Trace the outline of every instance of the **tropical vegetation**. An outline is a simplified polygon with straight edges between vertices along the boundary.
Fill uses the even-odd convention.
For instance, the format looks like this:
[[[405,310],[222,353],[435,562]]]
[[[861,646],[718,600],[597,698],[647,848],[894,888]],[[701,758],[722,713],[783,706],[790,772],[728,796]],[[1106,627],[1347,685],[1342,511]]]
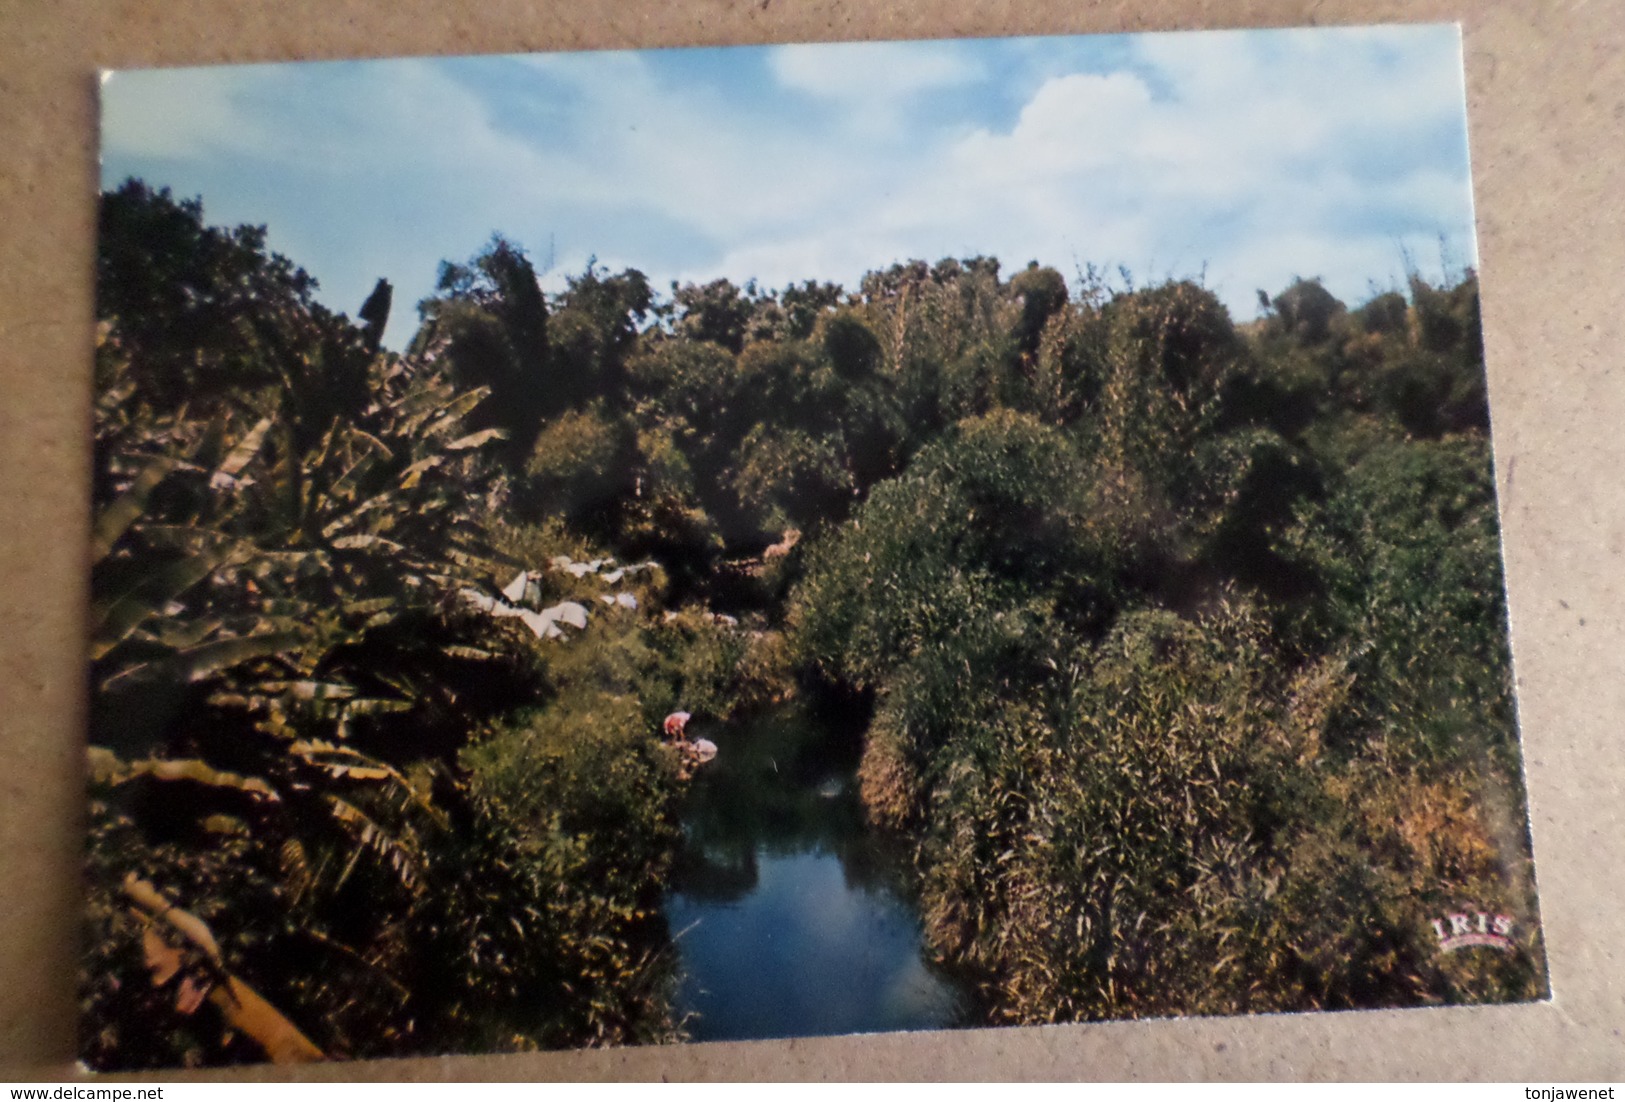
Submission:
[[[847,288],[810,281],[775,291],[723,281],[657,290],[641,272],[590,265],[550,295],[521,247],[501,237],[441,274],[403,353],[382,347],[391,289],[384,281],[353,320],[322,305],[314,279],[267,248],[264,228],[207,226],[201,206],[132,180],[102,195],[94,420],[86,949],[81,984],[84,1059],[99,1068],[635,1043],[681,1038],[662,888],[683,844],[677,817],[689,768],[660,725],[676,709],[726,721],[795,695],[841,701],[867,715],[859,773],[868,820],[912,853],[930,954],[975,987],[988,1022],[1022,1022],[1532,999],[1545,991],[1514,711],[1475,277],[1421,278],[1350,310],[1314,280],[1297,280],[1245,326],[1196,281],[1145,286],[1032,265],[1007,277],[991,257],[900,263]],[[1432,919],[1467,906],[1515,918],[1515,951],[1440,953]]]

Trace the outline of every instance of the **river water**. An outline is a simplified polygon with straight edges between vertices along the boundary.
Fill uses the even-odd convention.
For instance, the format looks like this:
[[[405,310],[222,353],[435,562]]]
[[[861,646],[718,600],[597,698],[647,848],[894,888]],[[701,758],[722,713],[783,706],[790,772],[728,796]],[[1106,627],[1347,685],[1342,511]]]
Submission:
[[[964,1023],[969,1003],[965,993],[927,963],[922,953],[921,928],[903,852],[866,828],[854,778],[858,745],[854,720],[814,716],[789,706],[741,723],[691,729],[719,746],[717,758],[700,768],[685,798],[683,850],[667,901],[667,916],[678,947],[682,972],[676,1006],[694,1040],[724,1040],[943,1028]]]

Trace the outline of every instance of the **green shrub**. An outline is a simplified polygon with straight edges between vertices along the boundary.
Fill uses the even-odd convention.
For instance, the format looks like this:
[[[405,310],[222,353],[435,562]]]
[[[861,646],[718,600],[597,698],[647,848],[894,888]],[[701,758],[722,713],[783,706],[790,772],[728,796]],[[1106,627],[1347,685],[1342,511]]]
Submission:
[[[507,1023],[544,1047],[673,1040],[677,1031],[669,1013],[674,965],[659,912],[659,890],[676,840],[674,763],[636,698],[596,692],[575,681],[549,707],[518,717],[468,746],[459,759],[468,777],[474,815],[452,860],[464,883],[435,896],[450,913],[446,936],[429,939],[449,955],[444,963],[452,978],[482,977],[477,985],[461,982],[456,991],[459,1014],[481,1023]],[[484,859],[470,860],[469,846],[484,846]]]
[[[795,429],[774,429],[765,425],[752,430],[741,443],[732,484],[741,501],[755,505],[763,529],[771,531],[809,524],[840,512],[854,496],[854,482],[836,441]]]
[[[1079,649],[1038,704],[1008,704],[978,740],[965,737],[943,751],[960,762],[948,770],[925,844],[928,934],[939,947],[958,946],[1003,993],[998,1012],[1021,1022],[1198,1011],[1224,986],[1203,951],[1217,936],[1208,926],[1230,895],[1249,893],[1268,872],[1266,810],[1292,787],[1296,747],[1277,732],[1280,709],[1256,620],[1223,609],[1216,618],[1195,624],[1161,612],[1130,613],[1098,647]],[[1203,885],[1225,899],[1203,899]]]
[[[1050,316],[1041,333],[1031,387],[1030,409],[1043,420],[1057,424],[1072,424],[1097,409],[1104,383],[1106,328],[1098,312],[1091,307],[1088,311],[1067,309],[1064,305]]]
[[[1385,336],[1404,335],[1407,326],[1409,307],[1403,295],[1393,291],[1375,296],[1353,313],[1363,332]]]
[[[1098,623],[1109,612],[1117,584],[1108,533],[1100,531],[1091,512],[1093,490],[1070,445],[1059,432],[1023,415],[1005,412],[963,423],[950,436],[922,452],[903,476],[878,485],[853,522],[813,552],[806,578],[793,594],[791,618],[801,655],[831,678],[870,688],[933,641],[968,631],[985,619],[1025,608],[1055,606],[1061,615],[1081,625]]]
[[[678,332],[691,341],[712,343],[737,354],[743,345],[747,329],[756,308],[750,297],[725,278],[702,285],[688,284],[673,287],[673,302],[678,312],[676,326]],[[754,283],[747,290],[754,291]]]
[[[1276,319],[1282,331],[1305,344],[1317,344],[1326,340],[1331,334],[1333,320],[1346,312],[1345,306],[1323,287],[1318,279],[1308,280],[1294,279],[1293,284],[1273,299],[1271,304],[1276,312]]]
[[[1023,353],[1030,356],[1037,352],[1041,335],[1049,319],[1065,307],[1069,299],[1065,279],[1054,268],[1040,267],[1035,262],[1009,281],[1009,292],[1021,300],[1022,311],[1016,334],[1017,344]]]
[[[880,342],[872,330],[853,312],[836,312],[824,316],[820,322],[818,336],[823,349],[838,374],[847,379],[855,380],[871,376],[880,368],[882,352]]]
[[[133,183],[104,198],[93,488],[90,937],[83,978],[85,1059],[98,1067],[256,1059],[259,1052],[199,993],[230,968],[331,1056],[670,1040],[675,952],[660,914],[685,770],[659,730],[671,710],[734,723],[806,686],[873,707],[857,770],[868,818],[912,845],[930,948],[980,985],[985,1016],[1003,1022],[1534,998],[1544,987],[1511,697],[1474,279],[1377,298],[1351,316],[1318,283],[1299,281],[1275,300],[1275,317],[1238,331],[1214,294],[1186,281],[1108,295],[1094,275],[1075,304],[1058,272],[1033,265],[1004,284],[992,258],[903,263],[868,275],[855,295],[810,282],[775,296],[717,281],[658,304],[643,275],[588,266],[561,295],[544,296],[523,253],[499,237],[467,264],[447,264],[409,356],[376,355],[377,309],[364,333],[314,304],[310,278],[263,249],[263,231],[205,229],[199,209]],[[1439,956],[1429,922],[1468,901],[1518,917],[1519,952]],[[121,886],[134,873],[212,929],[222,960],[159,943]],[[523,569],[526,606],[580,601],[588,625],[546,640],[487,601]],[[743,815],[805,833],[821,797],[747,799]],[[662,563],[630,576],[559,568],[613,555]]]
[[[1296,536],[1328,584],[1320,636],[1358,647],[1358,689],[1340,737],[1353,743],[1379,738],[1399,761],[1466,761],[1487,752],[1505,769],[1516,771],[1516,750],[1497,517],[1487,440],[1461,437],[1437,442],[1394,442],[1378,446],[1359,460]]]
[[[527,480],[521,502],[522,511],[532,516],[559,515],[583,525],[612,514],[618,501],[626,495],[632,479],[632,440],[628,425],[608,415],[600,405],[564,413],[540,428],[524,471]]]

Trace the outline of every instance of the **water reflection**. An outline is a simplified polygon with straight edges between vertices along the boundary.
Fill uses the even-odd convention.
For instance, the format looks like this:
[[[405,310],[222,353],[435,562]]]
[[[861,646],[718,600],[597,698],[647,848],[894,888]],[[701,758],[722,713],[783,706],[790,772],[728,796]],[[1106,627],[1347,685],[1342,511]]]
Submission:
[[[685,846],[668,903],[668,917],[679,946],[684,974],[677,1001],[695,1039],[735,1039],[945,1027],[960,1021],[962,994],[921,959],[919,922],[907,885],[905,856],[866,829],[853,778],[858,750],[854,727],[787,708],[754,721],[704,732],[719,745],[718,757],[695,776],[685,812]]]

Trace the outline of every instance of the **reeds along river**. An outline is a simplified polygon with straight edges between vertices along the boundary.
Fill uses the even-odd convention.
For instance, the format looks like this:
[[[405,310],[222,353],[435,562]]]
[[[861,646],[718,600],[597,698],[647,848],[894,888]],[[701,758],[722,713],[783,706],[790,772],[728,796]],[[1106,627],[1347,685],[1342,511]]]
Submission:
[[[723,1040],[942,1028],[963,1023],[971,1000],[953,982],[927,963],[921,950],[921,927],[904,851],[868,829],[855,783],[858,721],[849,716],[821,716],[791,705],[740,723],[699,730],[719,746],[717,758],[700,769],[686,797],[683,850],[666,905],[682,968],[677,1008],[694,1040]]]

